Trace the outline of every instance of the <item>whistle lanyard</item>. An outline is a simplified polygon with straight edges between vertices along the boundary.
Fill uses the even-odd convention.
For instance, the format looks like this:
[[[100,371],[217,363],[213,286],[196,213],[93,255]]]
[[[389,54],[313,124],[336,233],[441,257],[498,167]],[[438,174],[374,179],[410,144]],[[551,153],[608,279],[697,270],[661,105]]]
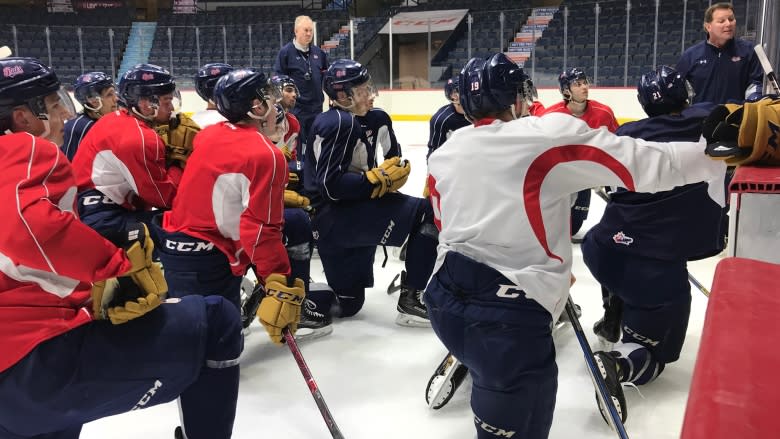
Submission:
[[[311,60],[310,58],[311,54],[311,49],[307,52],[303,52],[299,50],[296,49],[301,57],[304,61],[306,65],[306,70],[304,74],[304,79],[308,81],[312,79],[312,75]]]

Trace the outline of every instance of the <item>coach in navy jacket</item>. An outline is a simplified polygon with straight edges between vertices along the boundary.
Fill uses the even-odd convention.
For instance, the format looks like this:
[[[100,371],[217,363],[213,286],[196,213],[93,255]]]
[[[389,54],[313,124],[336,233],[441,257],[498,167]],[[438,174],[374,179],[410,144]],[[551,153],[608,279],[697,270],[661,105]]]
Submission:
[[[691,47],[683,53],[676,67],[677,71],[690,82],[695,92],[694,102],[710,102],[721,104],[730,101],[743,101],[761,96],[763,83],[763,71],[754,50],[751,42],[735,38],[736,28],[736,20],[732,5],[728,3],[715,3],[705,11],[704,28],[707,33],[707,39]]]
[[[293,79],[300,93],[292,113],[297,117],[301,125],[301,141],[298,145],[298,157],[302,157],[308,137],[309,129],[315,117],[322,112],[324,99],[322,89],[322,74],[328,69],[328,62],[325,53],[318,47],[312,44],[313,36],[313,22],[309,16],[297,16],[294,25],[294,39],[281,48],[274,66],[274,73],[287,75]]]

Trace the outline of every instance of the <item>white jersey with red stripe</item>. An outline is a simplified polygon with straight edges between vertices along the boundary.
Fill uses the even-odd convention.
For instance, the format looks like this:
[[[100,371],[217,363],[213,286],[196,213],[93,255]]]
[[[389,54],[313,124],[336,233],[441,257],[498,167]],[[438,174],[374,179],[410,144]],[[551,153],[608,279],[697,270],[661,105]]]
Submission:
[[[0,372],[13,365],[40,343],[92,320],[90,296],[91,282],[114,277],[130,270],[130,264],[123,252],[80,221],[75,210],[76,186],[69,161],[54,143],[26,133],[0,135],[0,154],[3,158],[3,171],[0,175],[0,197],[3,201],[3,225],[0,229]]]
[[[455,131],[444,147],[437,149],[429,158],[429,185],[436,222],[440,229],[438,255],[434,272],[439,269],[447,252],[455,251],[496,269],[551,313],[554,321],[564,309],[569,288],[572,253],[569,231],[570,193],[598,186],[621,186],[633,191],[656,192],[695,182],[721,179],[726,169],[722,162],[709,159],[704,154],[705,142],[654,143],[615,135],[604,129],[592,130],[583,122],[561,114],[555,113],[539,117],[528,117],[508,122],[486,120]]]
[[[283,153],[268,139],[251,126],[221,122],[200,131],[195,137],[193,152],[188,161],[173,208],[163,215],[163,228],[169,232],[180,232],[211,242],[227,256],[234,274],[243,276],[249,263],[254,264],[259,275],[263,278],[272,273],[289,274],[290,266],[282,239],[283,211],[283,194],[288,178],[287,165]]]
[[[83,139],[73,160],[73,167],[79,193],[92,189],[97,189],[117,204],[129,209],[169,208],[175,195],[182,170],[176,166],[166,167],[165,144],[155,131],[142,121],[131,115],[125,110],[119,110],[101,117]]]

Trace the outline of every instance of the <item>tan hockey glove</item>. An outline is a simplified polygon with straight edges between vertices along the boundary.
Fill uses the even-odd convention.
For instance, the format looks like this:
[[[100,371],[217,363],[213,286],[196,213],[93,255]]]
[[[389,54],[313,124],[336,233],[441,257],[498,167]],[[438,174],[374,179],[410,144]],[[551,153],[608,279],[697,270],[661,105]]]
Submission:
[[[297,188],[300,184],[300,180],[298,176],[295,172],[289,172],[289,174],[287,186],[288,188],[293,189]]]
[[[387,192],[394,192],[401,188],[407,180],[411,170],[411,166],[409,162],[405,160],[402,162],[400,157],[392,157],[384,161],[379,167],[366,171],[365,174],[369,182],[375,186],[370,198],[376,198],[384,196]]]
[[[304,208],[310,205],[310,200],[306,197],[299,194],[291,190],[284,190],[284,206],[291,208]]]
[[[703,134],[707,141],[706,154],[715,159],[725,160],[727,164],[731,165],[752,164],[780,165],[780,153],[778,147],[780,128],[780,100],[765,99],[742,105],[728,104],[717,107],[704,122],[703,129]]]
[[[287,326],[293,335],[297,329],[301,314],[301,306],[305,297],[304,288],[304,282],[300,279],[294,279],[293,286],[288,286],[288,280],[286,276],[281,274],[270,274],[265,281],[265,289],[266,295],[262,300],[257,312],[258,318],[267,331],[272,341],[277,344],[281,344],[283,339],[282,330]]]
[[[152,262],[152,256],[154,245],[149,235],[146,225],[142,223],[135,223],[122,236],[112,237],[112,241],[124,241],[117,244],[123,247],[132,265],[130,270],[118,278],[94,283],[92,290],[93,310],[96,319],[110,319],[113,324],[120,324],[141,316],[160,305],[168,289],[159,264]]]
[[[164,141],[166,145],[166,158],[168,162],[175,162],[184,168],[193,148],[193,141],[196,134],[200,131],[200,127],[190,118],[183,113],[179,113],[175,118],[171,119],[170,124],[158,125],[155,129],[158,134]]]

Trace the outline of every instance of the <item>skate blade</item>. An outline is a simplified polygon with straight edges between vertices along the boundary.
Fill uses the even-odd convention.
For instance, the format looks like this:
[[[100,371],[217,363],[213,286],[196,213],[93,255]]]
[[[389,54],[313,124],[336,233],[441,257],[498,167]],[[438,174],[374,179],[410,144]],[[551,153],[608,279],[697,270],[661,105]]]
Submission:
[[[327,336],[333,332],[332,324],[321,328],[299,328],[296,332],[294,337],[296,341],[302,342],[305,341],[313,340]]]
[[[560,320],[553,324],[552,330],[551,332],[553,337],[557,336],[558,333],[570,324],[569,323],[568,321],[562,321]]]
[[[424,318],[408,314],[398,313],[395,323],[401,326],[412,327],[425,327],[430,328],[431,324],[429,320]]]

